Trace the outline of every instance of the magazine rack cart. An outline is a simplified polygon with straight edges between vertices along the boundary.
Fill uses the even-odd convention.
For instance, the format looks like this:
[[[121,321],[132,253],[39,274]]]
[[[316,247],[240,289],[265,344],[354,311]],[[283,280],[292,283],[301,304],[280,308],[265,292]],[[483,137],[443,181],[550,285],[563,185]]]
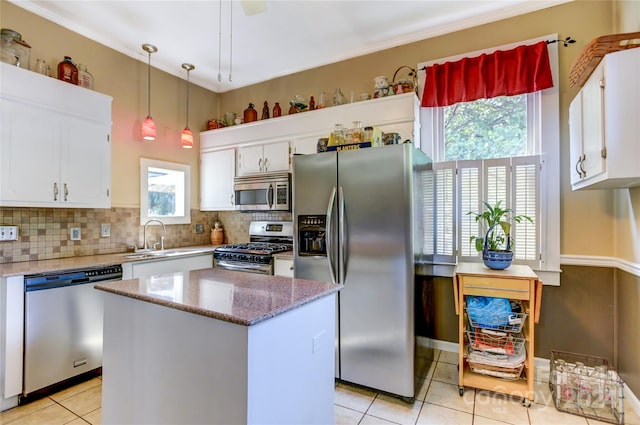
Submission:
[[[459,378],[458,383],[460,396],[463,395],[465,386],[502,393],[522,398],[523,404],[528,407],[534,399],[534,324],[539,322],[542,283],[529,266],[513,265],[505,270],[492,270],[480,263],[459,263],[455,270],[453,282],[456,314],[459,318],[459,360],[458,364]],[[485,371],[478,373],[473,361],[469,361],[475,339],[474,334],[477,330],[470,322],[467,308],[467,296],[478,296],[504,298],[514,301],[522,306],[521,320],[517,335],[513,337],[509,334],[510,341],[516,341],[511,346],[523,345],[522,349],[526,350],[524,362],[519,371],[507,370],[508,374],[498,370]]]

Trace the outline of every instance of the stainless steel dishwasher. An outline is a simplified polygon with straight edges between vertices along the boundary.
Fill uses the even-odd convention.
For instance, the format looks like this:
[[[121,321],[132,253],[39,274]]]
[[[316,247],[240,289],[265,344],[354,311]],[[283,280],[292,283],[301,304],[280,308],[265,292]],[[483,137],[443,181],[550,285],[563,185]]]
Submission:
[[[24,279],[25,294],[24,380],[22,402],[28,400],[30,395],[57,387],[70,379],[100,368],[102,363],[103,302],[101,293],[93,288],[95,283],[111,280],[122,280],[122,265],[109,266],[67,270],[57,272],[27,275]]]

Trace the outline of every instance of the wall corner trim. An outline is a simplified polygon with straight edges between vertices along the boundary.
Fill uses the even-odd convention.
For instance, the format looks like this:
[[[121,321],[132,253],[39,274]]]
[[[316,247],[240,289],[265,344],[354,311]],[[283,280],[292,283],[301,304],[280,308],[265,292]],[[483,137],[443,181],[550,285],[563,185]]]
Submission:
[[[620,269],[640,278],[640,264],[616,257],[595,256],[575,255],[561,255],[560,261],[561,265],[572,265],[596,267],[607,267]]]

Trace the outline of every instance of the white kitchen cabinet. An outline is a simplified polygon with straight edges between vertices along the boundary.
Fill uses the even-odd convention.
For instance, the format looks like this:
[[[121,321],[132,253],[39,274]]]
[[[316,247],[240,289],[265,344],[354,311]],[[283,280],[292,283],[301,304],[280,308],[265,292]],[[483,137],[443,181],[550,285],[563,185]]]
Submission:
[[[215,151],[205,151],[201,152],[200,173],[201,178],[200,193],[200,210],[205,211],[235,210],[233,182],[235,176],[236,152],[234,148]]]
[[[274,276],[294,277],[293,266],[293,258],[285,258],[276,256],[274,259]]]
[[[289,141],[273,143],[238,148],[237,155],[237,167],[238,175],[247,175],[288,171],[290,167],[289,146]]]
[[[111,160],[110,130],[111,126],[111,97],[26,70],[2,64],[2,77],[0,111],[0,136],[2,140],[0,147],[0,206],[85,208],[110,208]]]
[[[607,54],[600,63],[571,103],[569,112],[570,138],[570,168],[572,189],[598,189],[632,187],[640,184],[640,169],[637,165],[640,158],[640,144],[637,139],[640,131],[640,81],[637,77],[640,72],[640,49],[630,49]]]
[[[312,136],[298,137],[291,141],[291,155],[300,155],[313,154],[317,153],[317,146],[319,138],[325,138],[329,135],[325,132],[320,132]]]

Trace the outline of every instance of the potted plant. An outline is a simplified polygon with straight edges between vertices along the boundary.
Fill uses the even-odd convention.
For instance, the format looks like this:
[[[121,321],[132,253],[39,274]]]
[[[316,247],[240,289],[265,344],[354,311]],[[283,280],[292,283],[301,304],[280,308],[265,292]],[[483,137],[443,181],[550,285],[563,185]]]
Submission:
[[[519,223],[523,220],[527,220],[533,224],[533,219],[525,215],[513,215],[513,210],[509,208],[501,208],[502,201],[497,201],[494,206],[483,200],[486,210],[480,213],[470,212],[466,214],[475,216],[475,222],[482,222],[482,226],[484,237],[480,236],[472,236],[469,241],[475,244],[476,250],[483,253],[482,257],[485,265],[492,269],[500,270],[508,268],[511,264],[513,257],[512,244],[510,232],[513,222]]]

